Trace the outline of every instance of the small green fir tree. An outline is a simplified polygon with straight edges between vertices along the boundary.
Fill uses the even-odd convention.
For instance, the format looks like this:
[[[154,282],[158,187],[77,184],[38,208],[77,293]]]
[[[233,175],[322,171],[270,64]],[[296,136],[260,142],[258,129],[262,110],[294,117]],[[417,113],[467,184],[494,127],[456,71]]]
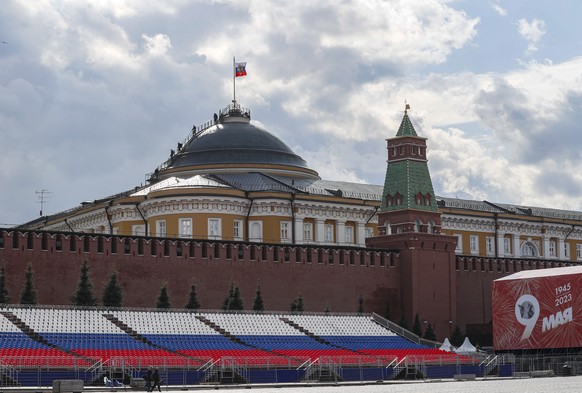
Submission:
[[[186,309],[190,309],[195,310],[199,309],[201,306],[197,298],[196,284],[192,284],[191,286],[191,290],[189,295],[188,302],[185,307]]]
[[[253,310],[257,312],[265,311],[264,310],[264,303],[262,298],[262,294],[261,290],[260,285],[258,285],[253,303]]]
[[[157,300],[156,307],[159,308],[163,309],[167,309],[171,308],[169,297],[167,289],[167,283],[166,283],[160,288],[160,293]]]
[[[363,314],[364,312],[364,308],[363,303],[364,305],[364,300],[362,295],[361,294],[358,300],[358,311],[356,311],[360,314]]]
[[[235,286],[234,291],[233,298],[231,302],[231,310],[239,311],[244,309],[243,303],[240,290],[238,286]]]
[[[412,332],[417,335],[417,336],[422,337],[422,329],[419,318],[418,314],[416,314],[415,317],[414,321],[413,328]]]
[[[118,282],[116,272],[111,272],[109,283],[104,287],[102,298],[103,306],[110,307],[121,307],[122,305],[123,294],[122,289]]]
[[[303,294],[299,294],[299,297],[292,302],[290,306],[290,308],[291,312],[302,313],[304,310],[304,303],[302,295]]]
[[[436,335],[434,330],[431,324],[428,324],[427,328],[424,334],[424,338],[428,340],[435,341],[436,341]]]
[[[231,304],[232,300],[234,297],[234,284],[232,281],[229,290],[229,292],[227,296],[224,300],[223,302],[222,309],[226,311],[231,310]]]
[[[6,286],[5,272],[5,268],[1,266],[0,271],[0,303],[3,304],[7,304],[11,301],[10,300]]]
[[[303,312],[304,310],[304,300],[301,293],[299,296],[297,300],[297,304],[296,309],[297,312]]]
[[[222,309],[226,311],[236,311],[243,310],[244,308],[239,287],[234,285],[234,283],[231,283],[228,296],[224,300]]]
[[[93,293],[93,287],[89,277],[89,269],[87,261],[85,259],[81,267],[81,271],[76,293],[71,298],[73,305],[78,306],[96,306],[96,300]]]
[[[24,305],[33,305],[37,304],[37,300],[36,291],[34,287],[33,280],[34,273],[32,264],[30,263],[27,267],[25,274],[25,279],[24,288],[21,294],[20,303]]]
[[[458,325],[455,325],[455,327],[451,334],[451,337],[450,342],[453,346],[457,347],[461,346],[464,340],[464,337],[462,332]]]

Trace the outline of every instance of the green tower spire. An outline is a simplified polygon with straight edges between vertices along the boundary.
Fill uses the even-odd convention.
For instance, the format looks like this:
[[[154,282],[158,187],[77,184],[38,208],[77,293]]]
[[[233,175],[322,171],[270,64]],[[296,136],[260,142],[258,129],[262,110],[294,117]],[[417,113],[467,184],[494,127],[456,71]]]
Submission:
[[[389,223],[389,226],[403,232],[414,230],[433,233],[440,228],[440,218],[426,158],[426,138],[418,136],[408,114],[410,107],[406,104],[406,109],[396,136],[387,140],[388,161],[380,210],[381,218],[378,224]]]

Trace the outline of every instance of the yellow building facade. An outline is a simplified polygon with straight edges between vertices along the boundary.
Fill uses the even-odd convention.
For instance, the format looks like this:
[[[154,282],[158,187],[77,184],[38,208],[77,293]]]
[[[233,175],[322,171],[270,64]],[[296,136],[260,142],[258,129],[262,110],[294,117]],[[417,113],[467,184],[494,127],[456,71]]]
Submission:
[[[365,247],[365,238],[379,235],[378,214],[384,186],[324,180],[287,146],[276,137],[251,122],[250,111],[234,103],[218,113],[214,120],[194,129],[163,164],[148,176],[148,184],[107,198],[84,203],[65,212],[41,218],[23,225],[28,229],[157,237],[184,238],[271,243],[305,244]],[[435,196],[442,221],[441,233],[457,237],[457,254],[477,257],[526,258],[572,261],[582,260],[582,213],[578,212],[440,197]],[[391,228],[382,228],[387,233],[392,233]]]

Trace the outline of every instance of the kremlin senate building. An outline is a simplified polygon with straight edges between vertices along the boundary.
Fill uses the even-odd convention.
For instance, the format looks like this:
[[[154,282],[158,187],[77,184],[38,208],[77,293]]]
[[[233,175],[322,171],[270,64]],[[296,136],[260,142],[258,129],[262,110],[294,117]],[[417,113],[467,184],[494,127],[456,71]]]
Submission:
[[[387,167],[384,185],[376,185],[324,180],[281,140],[253,123],[250,111],[233,102],[210,121],[194,129],[163,164],[149,174],[147,184],[12,228],[0,228],[0,256],[9,296],[15,304],[23,288],[26,268],[32,265],[38,305],[69,305],[77,285],[82,264],[86,261],[97,298],[115,271],[124,294],[123,307],[154,307],[161,287],[166,285],[172,308],[183,308],[194,284],[203,310],[219,309],[232,284],[239,286],[246,311],[250,309],[258,287],[261,291],[266,311],[288,311],[293,300],[302,297],[306,312],[355,313],[361,306],[365,312],[386,315],[395,323],[405,322],[411,328],[417,315],[425,330],[430,324],[441,341],[457,326],[475,343],[491,346],[492,322],[491,282],[518,271],[576,265],[582,258],[582,212],[440,197],[434,194],[427,157],[430,141],[418,133],[405,110],[398,130],[385,130],[387,146]]]

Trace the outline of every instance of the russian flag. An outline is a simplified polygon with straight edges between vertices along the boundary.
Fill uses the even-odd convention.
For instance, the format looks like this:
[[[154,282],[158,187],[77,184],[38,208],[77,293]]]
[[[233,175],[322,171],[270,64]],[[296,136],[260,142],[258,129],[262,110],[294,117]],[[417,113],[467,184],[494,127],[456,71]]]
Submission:
[[[245,76],[247,75],[246,68],[246,62],[242,62],[238,63],[235,63],[235,77],[240,77]]]

